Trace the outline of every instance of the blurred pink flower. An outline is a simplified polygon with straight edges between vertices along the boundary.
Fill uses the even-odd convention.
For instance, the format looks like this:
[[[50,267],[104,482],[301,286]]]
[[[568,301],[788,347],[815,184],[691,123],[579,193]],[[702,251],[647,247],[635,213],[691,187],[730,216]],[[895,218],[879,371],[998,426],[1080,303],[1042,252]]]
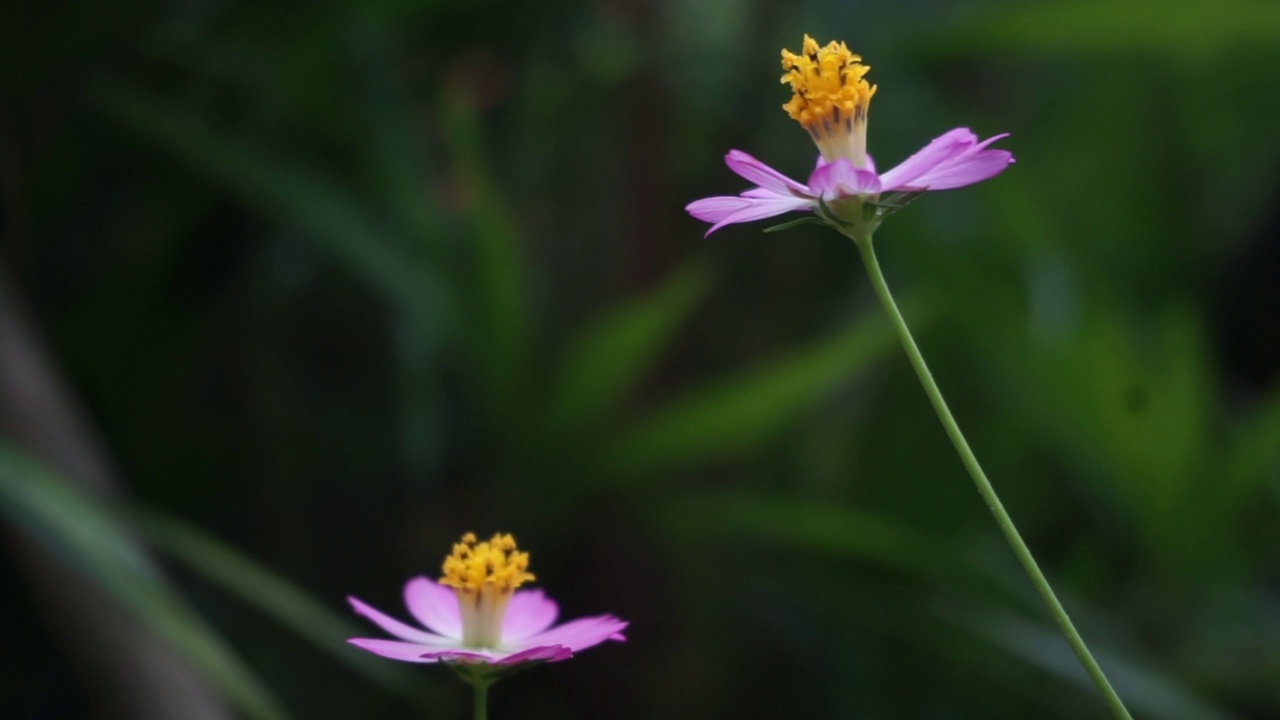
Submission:
[[[448,662],[508,665],[537,661],[554,662],[570,658],[575,653],[609,640],[625,641],[622,632],[629,624],[610,615],[591,616],[556,625],[558,606],[540,590],[515,590],[516,586],[534,577],[526,571],[528,554],[517,552],[511,535],[495,535],[491,542],[476,543],[474,535],[468,534],[445,562],[445,577],[438,583],[419,575],[406,584],[403,597],[410,613],[424,628],[408,625],[353,597],[348,598],[354,610],[397,639],[352,638],[349,643],[389,659],[419,663]]]

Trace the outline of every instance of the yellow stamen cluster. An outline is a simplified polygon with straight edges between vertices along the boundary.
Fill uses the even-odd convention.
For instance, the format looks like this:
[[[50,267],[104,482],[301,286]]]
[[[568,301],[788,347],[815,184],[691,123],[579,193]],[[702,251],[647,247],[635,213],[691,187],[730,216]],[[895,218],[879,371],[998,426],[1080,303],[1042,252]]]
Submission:
[[[453,545],[452,552],[443,563],[443,576],[440,583],[466,593],[477,593],[487,588],[509,593],[525,582],[534,580],[535,576],[528,572],[529,553],[517,551],[516,541],[511,534],[495,534],[488,542],[478,542],[474,533],[466,533],[459,542]]]
[[[501,643],[501,629],[508,603],[515,589],[525,582],[534,580],[535,576],[527,571],[529,564],[529,553],[518,552],[515,540],[510,534],[495,534],[488,542],[478,542],[474,533],[467,533],[453,546],[451,554],[444,560],[440,584],[454,588],[458,601],[462,619],[464,644],[471,647],[493,647]]]
[[[845,43],[833,41],[821,48],[811,36],[805,35],[801,54],[795,54],[783,49],[781,83],[790,85],[794,95],[782,108],[809,132],[828,162],[841,157],[848,159],[857,167],[866,167],[865,133],[869,103],[877,88],[863,79],[870,68],[860,62],[862,57],[850,52]]]

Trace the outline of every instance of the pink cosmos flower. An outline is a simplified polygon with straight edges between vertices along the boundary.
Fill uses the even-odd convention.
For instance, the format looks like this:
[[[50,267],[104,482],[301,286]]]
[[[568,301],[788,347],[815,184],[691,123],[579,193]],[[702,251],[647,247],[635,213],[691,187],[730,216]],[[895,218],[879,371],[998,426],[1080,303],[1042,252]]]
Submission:
[[[422,576],[411,579],[404,588],[404,599],[410,613],[423,627],[410,626],[352,597],[348,598],[354,610],[397,639],[350,638],[349,643],[385,658],[416,663],[448,662],[510,666],[530,662],[558,662],[572,657],[574,653],[610,640],[623,641],[627,623],[611,615],[592,616],[557,625],[558,605],[540,590],[515,590],[522,582],[535,579],[527,570],[528,554],[517,551],[511,535],[495,535],[490,541],[477,543],[474,534],[467,533],[444,564],[444,576],[439,583]]]
[[[806,34],[803,52],[799,55],[783,50],[783,82],[791,85],[794,95],[783,108],[810,133],[821,153],[806,185],[797,182],[742,151],[730,150],[725,163],[734,172],[756,185],[737,196],[716,196],[695,201],[685,208],[692,216],[712,224],[706,235],[728,224],[748,222],[795,211],[811,211],[826,205],[839,208],[845,199],[878,203],[882,193],[904,193],[907,198],[919,192],[957,188],[994,177],[1014,161],[1010,152],[987,147],[1008,134],[1000,134],[982,141],[967,128],[957,128],[944,134],[894,168],[878,175],[871,157],[865,152],[868,105],[877,88],[862,78],[870,68],[860,63],[861,57],[850,53],[844,43],[831,43],[821,48]],[[850,214],[856,223],[860,207]]]

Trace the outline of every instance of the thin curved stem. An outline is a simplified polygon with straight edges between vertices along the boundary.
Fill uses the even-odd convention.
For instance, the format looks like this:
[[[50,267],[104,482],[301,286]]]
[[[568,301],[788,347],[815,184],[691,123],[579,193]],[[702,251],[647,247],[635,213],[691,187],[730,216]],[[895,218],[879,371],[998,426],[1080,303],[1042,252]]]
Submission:
[[[1002,504],[950,411],[892,296],[876,258],[870,233],[852,237],[860,252],[876,295],[891,319],[902,346],[941,422],[963,463],[1009,544],[1049,609],[1054,619],[1089,676],[1102,694],[1113,715],[1120,720],[1131,720],[1131,716],[1082,639]]]

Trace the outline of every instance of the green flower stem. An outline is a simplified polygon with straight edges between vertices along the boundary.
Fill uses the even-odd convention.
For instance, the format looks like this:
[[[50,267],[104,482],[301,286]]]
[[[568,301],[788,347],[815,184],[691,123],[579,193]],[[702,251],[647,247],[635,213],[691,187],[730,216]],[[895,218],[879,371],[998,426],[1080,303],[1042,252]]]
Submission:
[[[876,295],[889,315],[905,352],[955,449],[1015,554],[1051,612],[1057,624],[1088,674],[1101,693],[1116,719],[1131,720],[1131,716],[1082,639],[1002,504],[958,426],[928,368],[893,298],[877,261],[870,232],[851,235],[860,252]]]
[[[487,692],[490,682],[479,679],[471,680],[474,692],[473,717],[474,720],[487,720],[488,715],[487,702],[488,697]]]

